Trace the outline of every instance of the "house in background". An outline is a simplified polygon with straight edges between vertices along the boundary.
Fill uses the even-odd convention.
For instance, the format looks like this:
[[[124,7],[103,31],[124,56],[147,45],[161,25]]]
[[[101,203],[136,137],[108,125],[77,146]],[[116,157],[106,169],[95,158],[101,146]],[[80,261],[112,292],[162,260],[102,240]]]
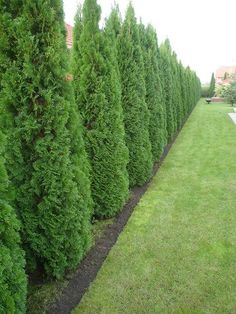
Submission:
[[[70,25],[66,23],[65,22],[66,32],[67,30],[67,34],[66,41],[68,50],[69,49],[71,49],[73,44],[73,27]]]
[[[231,82],[236,79],[236,66],[223,66],[216,70],[215,76],[216,82],[217,85],[221,85],[225,86],[230,85]]]

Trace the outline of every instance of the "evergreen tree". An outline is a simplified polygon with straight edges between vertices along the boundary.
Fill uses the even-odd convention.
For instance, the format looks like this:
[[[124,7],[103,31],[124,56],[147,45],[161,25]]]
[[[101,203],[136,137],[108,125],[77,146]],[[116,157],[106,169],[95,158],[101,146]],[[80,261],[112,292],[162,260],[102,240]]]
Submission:
[[[224,74],[224,78],[223,79],[225,80],[229,78],[229,73],[225,72]]]
[[[26,291],[27,283],[24,269],[25,265],[24,254],[20,246],[21,246],[19,233],[20,225],[15,212],[9,204],[9,198],[10,194],[9,187],[9,183],[5,167],[5,138],[2,131],[7,133],[7,128],[8,124],[6,120],[7,117],[5,108],[0,105],[0,127],[2,130],[0,133],[0,313],[25,313]],[[11,9],[9,13],[6,8],[10,6],[9,2],[0,0],[0,5],[0,100],[3,86],[3,76],[7,69],[9,64],[9,58],[12,52],[9,38],[11,34],[12,24],[11,13],[13,13],[15,8],[15,3],[11,3]]]
[[[189,67],[188,66],[185,70],[186,84],[187,103],[186,114],[186,119],[191,111],[192,104],[191,101],[191,71]]]
[[[187,93],[186,89],[187,85],[186,79],[185,70],[181,62],[180,63],[179,67],[180,75],[181,89],[181,93],[182,111],[182,116],[181,123],[183,124],[187,116]]]
[[[118,81],[120,94],[120,99],[121,97],[121,79],[118,61],[118,46],[117,37],[119,36],[121,29],[122,22],[121,20],[121,16],[118,5],[116,5],[112,10],[109,17],[106,21],[105,30],[105,34],[107,37],[109,41],[109,45],[111,49],[112,55],[113,67],[114,67],[118,77]],[[122,108],[122,112],[123,114],[123,110]],[[122,102],[121,105],[122,107]]]
[[[90,160],[92,171],[91,175],[92,185],[92,194],[95,206],[95,216],[100,218],[113,216],[123,207],[128,195],[128,176],[126,168],[128,160],[128,151],[125,144],[123,119],[119,78],[114,63],[114,54],[111,42],[99,28],[99,23],[101,12],[100,6],[97,5],[96,0],[85,0],[82,12],[82,18],[78,12],[76,20],[74,34],[73,63],[74,85],[76,96],[76,101],[78,108],[82,114],[82,118],[85,129],[85,139],[86,147]]]
[[[176,123],[175,128],[175,132],[180,129],[183,119],[183,103],[181,97],[181,84],[185,83],[183,82],[181,82],[180,77],[178,59],[177,61],[177,56],[175,52],[173,52],[171,57],[172,65],[172,70],[174,81],[173,99],[175,107],[175,117]]]
[[[161,67],[163,83],[163,86],[165,98],[166,122],[166,126],[168,142],[172,139],[175,132],[176,127],[175,118],[175,111],[173,99],[173,92],[174,86],[172,73],[171,62],[171,49],[170,45],[169,40],[166,40],[160,47],[160,53]]]
[[[225,99],[227,103],[231,104],[231,106],[235,106],[234,105],[236,102],[236,82],[232,82],[234,83],[231,83],[229,87],[227,89],[224,94]]]
[[[214,73],[212,73],[210,84],[208,93],[209,97],[213,97],[215,93],[215,80]]]
[[[130,3],[127,10],[125,20],[122,26],[120,34],[118,37],[118,47],[119,67],[121,76],[122,90],[122,100],[124,115],[126,137],[126,141],[129,151],[130,158],[128,167],[130,186],[141,185],[147,181],[151,174],[152,168],[152,158],[151,145],[149,137],[149,120],[150,116],[145,99],[146,95],[144,73],[144,67],[141,47],[140,42],[138,25],[135,16],[134,10]]]
[[[78,5],[76,14],[74,20],[75,24],[73,30],[73,44],[71,56],[71,72],[74,73],[80,73],[79,63],[78,62],[77,58],[81,59],[81,52],[79,44],[80,37],[82,33],[83,29],[82,14],[82,5]],[[77,78],[78,77],[73,77],[73,81],[76,82]],[[77,94],[77,93],[75,90],[75,98]],[[76,106],[77,108],[77,103]]]
[[[2,78],[9,66],[9,62],[11,59],[15,59],[16,54],[14,48],[14,39],[15,41],[13,29],[14,27],[12,21],[12,16],[16,16],[19,10],[19,6],[17,0],[10,2],[6,0],[0,0],[0,94],[3,88],[2,84],[4,84]],[[0,106],[0,128],[4,134],[9,126],[9,115],[7,111],[5,106]],[[0,102],[1,100],[1,94],[0,96]]]
[[[46,1],[18,1],[14,8],[18,8],[17,14],[12,14],[12,32],[11,37],[15,39],[11,44],[15,51],[14,59],[10,57],[9,67],[3,77],[3,87],[1,101],[1,105],[8,107],[11,113],[12,127],[9,131],[9,142],[7,163],[11,181],[15,190],[15,197],[14,204],[22,223],[22,237],[27,256],[28,267],[31,271],[38,264],[42,264],[49,276],[61,277],[67,269],[74,268],[82,257],[89,244],[90,230],[91,201],[89,189],[88,170],[79,117],[73,101],[73,95],[70,84],[66,79],[68,72],[68,58],[65,40],[65,32],[62,0]],[[9,1],[4,8],[11,14]]]
[[[116,55],[116,60],[118,57],[118,46],[117,39],[120,34],[121,30],[122,22],[120,10],[118,5],[115,5],[112,9],[112,10],[109,17],[106,20],[106,22],[105,31],[107,35],[113,43],[113,47],[115,47],[114,52]],[[118,60],[114,61],[117,63],[118,68]],[[118,70],[119,73],[119,69]]]
[[[2,134],[0,131],[0,313],[25,313],[26,289],[26,278],[24,270],[25,263],[22,249],[20,247],[19,225],[15,213],[7,202],[8,182],[7,176],[4,164],[3,151],[4,139]]]
[[[158,161],[163,151],[164,146],[166,143],[165,116],[164,107],[163,109],[164,102],[161,83],[160,81],[158,59],[158,47],[156,33],[152,26],[150,25],[145,29],[144,25],[142,23],[139,28],[144,64],[145,77],[146,87],[146,101],[150,114],[149,132],[152,149],[153,160],[154,162]]]

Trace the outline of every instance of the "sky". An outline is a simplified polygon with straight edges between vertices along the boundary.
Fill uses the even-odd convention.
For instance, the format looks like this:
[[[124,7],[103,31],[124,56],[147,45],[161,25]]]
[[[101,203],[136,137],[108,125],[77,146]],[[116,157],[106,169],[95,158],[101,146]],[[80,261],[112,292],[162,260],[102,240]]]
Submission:
[[[203,83],[210,81],[211,75],[219,67],[225,65],[236,65],[236,0],[132,0],[133,5],[138,19],[141,18],[144,24],[150,23],[156,28],[159,44],[168,37],[172,47],[184,65],[189,66],[195,71]],[[73,26],[74,17],[78,4],[83,4],[83,0],[64,0],[65,21]],[[96,0],[102,8],[102,20],[109,15],[111,8],[114,4],[114,0]],[[123,17],[124,17],[129,0],[115,0],[119,6]]]

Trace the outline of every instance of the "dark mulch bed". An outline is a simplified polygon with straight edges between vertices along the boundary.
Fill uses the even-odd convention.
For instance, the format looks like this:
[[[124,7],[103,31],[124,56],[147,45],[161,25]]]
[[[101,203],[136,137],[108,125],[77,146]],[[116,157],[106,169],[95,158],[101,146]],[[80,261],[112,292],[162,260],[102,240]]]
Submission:
[[[55,301],[56,302],[47,309],[47,314],[69,314],[79,303],[90,284],[95,278],[110,250],[116,242],[119,235],[122,231],[133,211],[140,199],[146,191],[150,183],[151,179],[146,184],[141,187],[136,187],[131,190],[131,197],[123,209],[114,220],[114,222],[106,227],[101,237],[97,241],[80,264],[76,272],[63,292],[59,299]],[[154,166],[152,178],[156,174],[162,162],[168,153],[175,140],[171,144],[167,145],[159,162]]]

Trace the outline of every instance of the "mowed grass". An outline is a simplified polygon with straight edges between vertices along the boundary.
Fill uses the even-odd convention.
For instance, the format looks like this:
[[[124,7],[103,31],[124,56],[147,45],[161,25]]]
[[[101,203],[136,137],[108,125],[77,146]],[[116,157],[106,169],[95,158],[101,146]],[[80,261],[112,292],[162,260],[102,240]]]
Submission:
[[[187,122],[158,173],[151,183],[150,187],[136,208],[126,227],[108,256],[96,279],[74,313],[105,314],[128,313],[198,313],[236,313],[236,127],[226,113],[232,111],[230,106],[222,104],[212,104],[208,105],[201,101],[196,108]]]

